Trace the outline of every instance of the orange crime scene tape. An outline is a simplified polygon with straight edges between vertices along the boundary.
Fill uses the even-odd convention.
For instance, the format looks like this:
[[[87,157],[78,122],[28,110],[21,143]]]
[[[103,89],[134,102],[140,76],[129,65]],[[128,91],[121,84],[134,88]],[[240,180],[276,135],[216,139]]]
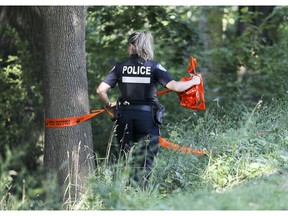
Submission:
[[[48,128],[62,128],[72,126],[74,126],[90,119],[101,113],[106,112],[112,116],[114,115],[111,112],[106,109],[102,109],[98,110],[92,110],[90,114],[87,114],[82,116],[66,118],[46,118],[45,121],[45,127]],[[159,145],[165,148],[174,150],[175,151],[179,151],[187,154],[192,153],[190,154],[201,155],[205,155],[206,153],[205,151],[201,150],[196,150],[190,147],[183,146],[177,145],[179,144],[172,143],[160,136],[159,137]]]
[[[61,128],[65,127],[74,126],[85,121],[90,119],[95,116],[106,111],[107,112],[111,115],[113,115],[111,112],[105,109],[102,109],[98,110],[93,110],[91,111],[92,113],[81,116],[66,118],[46,118],[45,121],[45,127],[48,128]]]

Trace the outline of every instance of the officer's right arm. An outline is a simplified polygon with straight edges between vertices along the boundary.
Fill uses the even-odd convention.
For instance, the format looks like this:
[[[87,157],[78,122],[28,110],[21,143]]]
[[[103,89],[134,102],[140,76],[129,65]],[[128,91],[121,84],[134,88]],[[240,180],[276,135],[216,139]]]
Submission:
[[[200,83],[200,78],[197,76],[193,76],[193,78],[191,80],[187,81],[177,81],[173,80],[168,83],[167,83],[166,87],[170,90],[177,92],[182,92],[190,88],[191,86],[195,85],[199,85]]]
[[[110,108],[108,107],[113,107],[117,104],[115,102],[111,103],[108,97],[108,92],[111,87],[111,86],[104,82],[101,82],[96,91],[99,96],[100,100],[105,106],[105,107]]]

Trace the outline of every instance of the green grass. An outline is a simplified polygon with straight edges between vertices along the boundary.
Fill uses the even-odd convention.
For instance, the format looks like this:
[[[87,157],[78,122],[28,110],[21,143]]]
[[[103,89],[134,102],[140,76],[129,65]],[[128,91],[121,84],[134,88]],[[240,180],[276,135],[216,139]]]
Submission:
[[[261,178],[225,191],[217,192],[206,189],[202,189],[194,193],[180,193],[160,201],[160,202],[149,207],[149,209],[158,210],[288,210],[288,173],[278,174],[280,173]]]
[[[147,190],[126,186],[129,169],[124,163],[119,168],[110,166],[105,163],[101,164],[89,179],[89,184],[86,192],[77,203],[61,205],[54,203],[51,197],[42,195],[53,193],[53,188],[33,188],[25,187],[25,197],[10,192],[13,187],[12,177],[13,171],[4,169],[7,162],[1,163],[0,190],[1,195],[0,210],[27,209],[60,209],[83,210],[288,210],[288,160],[287,101],[278,101],[272,104],[259,103],[249,111],[236,109],[227,114],[217,106],[206,111],[204,116],[198,116],[192,113],[190,117],[174,124],[165,125],[163,129],[163,136],[172,142],[198,149],[206,149],[209,155],[199,156],[191,154],[186,154],[168,149],[161,148],[160,152],[154,163],[153,173]]]
[[[125,171],[121,170],[119,181],[111,181],[111,177],[106,170],[100,170],[94,179],[91,178],[89,195],[84,198],[83,203],[98,203],[99,205],[89,205],[83,209],[136,210],[145,210],[149,209],[158,210],[283,210],[288,208],[287,177],[288,148],[287,117],[286,112],[287,102],[277,101],[276,105],[266,105],[261,101],[249,112],[240,112],[236,109],[233,115],[218,116],[212,109],[204,118],[193,115],[189,118],[173,125],[168,125],[167,130],[169,135],[168,139],[176,143],[192,147],[196,149],[205,149],[209,152],[207,156],[198,156],[161,148],[160,153],[155,162],[154,173],[150,183],[150,187],[145,191],[138,189],[125,187]],[[84,206],[77,205],[80,209]]]

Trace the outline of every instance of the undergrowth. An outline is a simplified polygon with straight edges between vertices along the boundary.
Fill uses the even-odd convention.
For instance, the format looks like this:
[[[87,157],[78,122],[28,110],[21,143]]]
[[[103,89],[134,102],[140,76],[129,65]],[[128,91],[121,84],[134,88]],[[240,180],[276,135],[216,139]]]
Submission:
[[[83,200],[89,207],[85,208],[118,210],[127,209],[136,209],[140,210],[147,209],[181,209],[180,203],[185,203],[182,209],[205,209],[204,205],[197,207],[188,202],[174,202],[180,197],[189,201],[191,196],[199,196],[203,193],[203,200],[207,195],[214,197],[213,203],[225,203],[221,198],[223,193],[228,192],[234,189],[236,194],[240,194],[243,204],[251,198],[243,192],[249,189],[242,185],[282,172],[287,166],[288,157],[287,146],[288,137],[287,130],[287,117],[286,112],[287,102],[274,100],[270,104],[260,101],[253,109],[245,111],[237,109],[233,110],[230,115],[226,114],[219,115],[220,106],[207,111],[204,117],[198,117],[194,111],[190,117],[173,125],[166,125],[166,137],[172,142],[198,149],[204,149],[209,153],[203,157],[191,154],[185,154],[180,152],[162,148],[156,160],[152,178],[148,190],[127,187],[121,183],[125,182],[125,173],[120,174],[121,178],[116,181],[107,181],[111,176],[107,174],[107,169],[103,170],[99,169],[97,175],[90,180],[90,189]],[[263,203],[257,207],[257,199],[253,200],[255,206],[249,206],[244,209],[281,209],[285,209],[283,202],[273,208],[268,203],[266,207]],[[243,205],[236,206],[227,204],[223,206],[214,204],[206,209],[242,209]],[[277,187],[271,183],[270,186],[263,185],[263,187]],[[165,204],[167,200],[171,200],[169,205]],[[78,208],[83,208],[83,203],[82,205]],[[96,203],[100,205],[92,205]]]
[[[197,112],[191,111],[191,116],[186,119],[173,124],[164,125],[162,129],[162,136],[172,142],[199,150],[205,149],[208,155],[200,155],[188,154],[160,147],[160,151],[154,162],[153,173],[146,191],[139,187],[127,186],[129,167],[126,162],[112,166],[105,161],[99,163],[94,175],[90,176],[87,191],[76,204],[57,206],[61,209],[84,210],[136,210],[159,209],[164,210],[179,209],[200,209],[205,210],[216,209],[220,210],[227,209],[287,209],[284,203],[287,199],[287,183],[281,175],[287,176],[288,148],[288,135],[287,128],[288,117],[286,113],[287,101],[283,100],[275,100],[269,103],[261,101],[250,110],[235,109],[226,114],[219,105],[212,106],[205,111],[205,115],[198,117]],[[20,209],[23,205],[27,210],[32,203],[39,209],[54,209],[53,202],[40,195],[39,203],[35,205],[35,193],[28,196],[26,191],[26,198],[11,194],[10,190],[13,183],[13,170],[7,170],[4,160],[1,164],[0,189],[1,196],[0,203],[0,210],[7,210]],[[258,199],[251,198],[253,193],[248,189],[252,186],[258,197],[269,196],[264,198]],[[273,200],[274,194],[276,199],[280,198],[284,200],[280,202],[275,201],[272,207],[271,200],[265,205],[268,198]],[[274,180],[267,180],[274,175]],[[205,205],[208,201],[210,205]]]

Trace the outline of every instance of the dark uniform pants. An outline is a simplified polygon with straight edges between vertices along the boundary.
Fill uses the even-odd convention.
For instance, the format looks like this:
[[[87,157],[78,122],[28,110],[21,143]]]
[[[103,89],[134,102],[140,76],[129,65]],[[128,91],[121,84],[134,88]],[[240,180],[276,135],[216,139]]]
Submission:
[[[144,186],[147,184],[147,181],[151,174],[152,166],[154,159],[158,152],[158,147],[159,127],[155,125],[153,120],[152,111],[146,111],[134,109],[126,109],[124,108],[121,113],[121,117],[117,120],[116,127],[116,136],[120,151],[120,155],[125,156],[131,155],[132,159],[131,168],[134,170],[131,176],[131,180],[139,183]]]

